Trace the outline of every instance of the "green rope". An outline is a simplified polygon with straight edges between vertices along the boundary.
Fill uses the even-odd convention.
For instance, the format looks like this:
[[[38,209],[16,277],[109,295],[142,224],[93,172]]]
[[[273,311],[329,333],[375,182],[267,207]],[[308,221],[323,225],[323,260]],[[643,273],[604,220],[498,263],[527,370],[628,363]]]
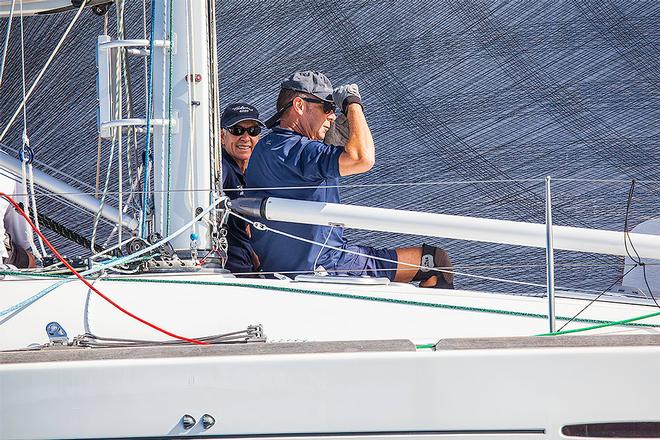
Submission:
[[[248,288],[263,290],[323,296],[346,299],[362,300],[394,304],[446,309],[470,312],[487,313],[528,318],[548,319],[548,315],[525,312],[519,312],[507,310],[431,303],[418,301],[387,298],[332,292],[275,286],[267,286],[258,284],[193,280],[176,280],[108,277],[103,281],[116,282],[128,282],[162,284],[200,285]],[[598,328],[619,325],[626,325],[634,327],[659,328],[659,324],[646,324],[633,322],[655,316],[660,313],[647,315],[622,321],[608,321],[584,318],[577,318],[572,321],[592,324],[596,326],[582,329],[569,330],[573,333]],[[49,274],[29,274],[21,272],[0,271],[0,275],[23,275],[45,277],[49,277]],[[570,318],[557,315],[556,320],[568,321]]]
[[[172,83],[173,75],[172,71],[173,33],[172,29],[173,19],[174,0],[171,0],[169,7],[169,35],[168,39],[170,43],[170,47],[168,52],[169,66],[169,79],[168,102],[168,122],[167,133],[168,137],[167,142],[167,170],[166,215],[165,236],[169,235],[171,211],[170,209],[171,197],[170,188],[171,190],[171,154],[172,132],[172,98],[173,88]]]
[[[420,345],[415,345],[416,349],[431,349],[435,347],[435,344],[424,344]]]
[[[539,334],[534,336],[551,336],[562,335],[586,331],[610,326],[623,325],[634,325],[630,323],[637,321],[654,317],[659,316],[660,312],[656,312],[637,317],[606,323],[599,324],[588,327],[547,333]],[[649,327],[658,327],[655,325],[646,325]]]

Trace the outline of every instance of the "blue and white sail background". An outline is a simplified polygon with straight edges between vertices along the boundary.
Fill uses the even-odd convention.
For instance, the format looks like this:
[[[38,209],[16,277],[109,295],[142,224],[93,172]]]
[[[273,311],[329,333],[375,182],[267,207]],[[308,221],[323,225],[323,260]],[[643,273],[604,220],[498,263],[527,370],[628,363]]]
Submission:
[[[218,33],[222,105],[241,100],[255,104],[266,117],[273,113],[280,80],[297,69],[324,70],[335,84],[358,83],[377,148],[377,164],[370,173],[344,179],[345,185],[377,185],[342,189],[344,203],[535,222],[544,222],[544,176],[578,180],[553,183],[554,222],[563,225],[623,230],[630,180],[639,179],[628,218],[631,226],[658,215],[660,203],[660,3],[653,1],[514,1],[510,2],[338,1],[284,1],[235,0],[218,2]],[[103,33],[103,19],[86,12],[28,106],[28,131],[37,159],[93,186],[96,178],[96,108],[94,55],[97,35]],[[434,239],[425,241],[448,249],[461,272],[544,284],[545,280],[544,250]],[[623,258],[557,251],[557,285],[603,290],[623,273]],[[25,18],[28,85],[41,67],[73,13]],[[0,88],[0,121],[2,129],[21,99],[20,45],[14,28],[5,80]],[[89,237],[92,216],[40,195],[40,210]],[[419,245],[425,238],[347,230],[346,235],[353,242],[383,247]],[[459,277],[456,284],[469,288],[542,294],[544,289]],[[132,59],[136,115],[144,116],[143,61]],[[127,35],[139,39],[143,33],[142,3],[134,2],[127,12]],[[3,143],[15,151],[20,145],[22,123],[19,119]],[[58,239],[72,254],[82,251]],[[114,34],[114,11],[111,7],[109,25]],[[376,186],[384,184],[416,183],[412,186]],[[64,179],[86,191],[80,182]],[[107,162],[108,146],[101,154]],[[108,198],[116,207],[116,195]]]

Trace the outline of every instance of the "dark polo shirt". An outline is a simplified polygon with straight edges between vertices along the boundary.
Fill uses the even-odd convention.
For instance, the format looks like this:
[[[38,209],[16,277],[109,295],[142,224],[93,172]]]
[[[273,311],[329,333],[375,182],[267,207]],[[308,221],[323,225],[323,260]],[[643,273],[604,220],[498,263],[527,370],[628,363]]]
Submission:
[[[256,269],[253,266],[251,255],[252,251],[252,246],[246,230],[247,224],[242,220],[234,216],[229,216],[227,225],[228,253],[228,260],[225,267],[233,273],[252,272]],[[223,165],[223,189],[238,189],[241,191],[227,191],[225,194],[232,200],[244,196],[245,178],[243,173],[238,165],[233,158],[223,151],[222,163]]]

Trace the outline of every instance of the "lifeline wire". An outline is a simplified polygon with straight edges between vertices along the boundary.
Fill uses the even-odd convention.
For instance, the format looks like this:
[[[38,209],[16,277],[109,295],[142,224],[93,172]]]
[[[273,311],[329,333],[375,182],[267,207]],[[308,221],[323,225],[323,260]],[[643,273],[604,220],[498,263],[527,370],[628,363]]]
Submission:
[[[512,284],[537,287],[546,287],[546,285],[542,284],[503,279],[499,278],[482,276],[455,271],[445,268],[427,268],[416,264],[406,263],[375,256],[340,248],[317,242],[300,237],[281,231],[271,228],[262,223],[253,221],[232,211],[227,211],[232,215],[246,222],[260,230],[272,232],[283,236],[310,244],[354,255],[366,257],[382,261],[398,264],[412,268],[419,269],[426,269],[433,271],[446,273],[473,278],[485,280],[502,282]],[[559,287],[555,288],[562,290],[571,290]]]
[[[329,185],[323,187],[326,188],[351,189],[356,188],[378,188],[401,187],[435,186],[452,185],[485,184],[515,182],[531,182],[542,183],[544,179],[504,179],[502,180],[459,180],[437,181],[415,182],[391,183],[359,184],[351,184]],[[318,186],[286,186],[284,187],[260,187],[237,189],[225,188],[222,192],[233,192],[242,191],[246,192],[255,191],[288,190],[313,189],[318,189]],[[571,181],[595,183],[628,183],[631,181],[623,180],[581,179],[558,179],[553,178],[554,181]],[[214,190],[206,187],[200,189],[176,189],[166,190],[165,192],[177,193],[184,192],[199,192],[208,193]],[[59,193],[61,194],[72,195],[95,195],[94,191],[82,191],[78,192]],[[73,176],[68,175],[56,169],[51,169],[55,172],[64,176],[76,180]],[[660,182],[660,181],[653,181],[636,179],[637,183]],[[49,166],[42,162],[34,161],[45,167]],[[151,190],[150,193],[158,193],[162,190]],[[118,191],[109,191],[108,194],[118,194]],[[145,191],[133,191],[137,194],[143,194]],[[89,187],[91,186],[77,180],[77,182]]]

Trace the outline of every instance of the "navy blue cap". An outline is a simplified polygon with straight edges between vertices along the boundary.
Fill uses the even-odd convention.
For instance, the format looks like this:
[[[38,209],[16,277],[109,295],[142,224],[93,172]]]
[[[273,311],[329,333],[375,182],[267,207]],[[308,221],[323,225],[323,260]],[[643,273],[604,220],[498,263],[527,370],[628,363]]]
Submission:
[[[281,83],[281,89],[290,90],[306,93],[314,96],[324,101],[333,102],[333,88],[331,82],[322,72],[314,71],[300,71],[292,74]],[[277,109],[277,113],[275,114],[266,121],[266,127],[271,128],[277,124],[286,108],[281,109]]]
[[[221,116],[221,128],[228,128],[242,121],[254,121],[262,126],[266,126],[260,119],[258,110],[253,106],[249,104],[240,102],[228,105],[223,112]]]
[[[307,93],[315,96],[322,100],[333,102],[333,88],[331,82],[323,73],[316,71],[301,71],[299,72],[295,72],[281,83],[281,89],[287,89]]]

